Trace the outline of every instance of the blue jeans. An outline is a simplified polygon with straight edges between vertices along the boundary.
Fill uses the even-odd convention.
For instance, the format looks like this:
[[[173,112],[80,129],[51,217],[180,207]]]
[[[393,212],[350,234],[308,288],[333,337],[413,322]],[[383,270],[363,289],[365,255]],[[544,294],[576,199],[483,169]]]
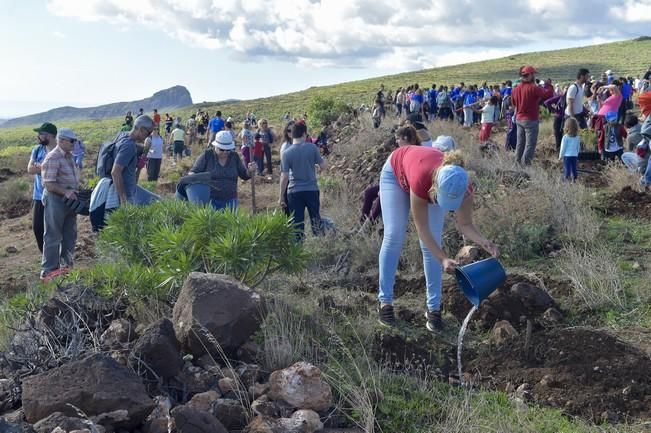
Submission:
[[[157,195],[145,189],[138,185],[137,184],[131,197],[128,197],[128,202],[132,204],[139,205],[148,205],[156,201],[160,200],[160,196]]]
[[[563,156],[564,176],[567,180],[571,179],[576,180],[577,178],[577,163],[578,157]]]
[[[211,199],[211,203],[212,207],[216,210],[220,210],[228,208],[229,210],[233,211],[237,210],[238,205],[239,203],[238,199],[234,198],[236,199],[221,200],[215,199]]]
[[[391,304],[393,300],[393,289],[401,250],[406,237],[410,205],[409,193],[403,191],[396,179],[388,159],[382,170],[380,178],[380,198],[384,228],[384,235],[379,257],[379,302],[387,304]],[[442,267],[438,259],[434,257],[421,241],[420,245],[423,257],[423,261],[427,290],[427,307],[429,311],[440,310],[442,278]],[[445,213],[438,205],[428,204],[429,229],[436,241],[440,246]]]
[[[299,242],[304,238],[304,229],[305,209],[307,208],[309,215],[313,234],[317,235],[321,234],[320,200],[320,192],[318,191],[310,191],[288,192],[287,199],[289,211],[293,214],[293,220],[296,230],[296,237]]]

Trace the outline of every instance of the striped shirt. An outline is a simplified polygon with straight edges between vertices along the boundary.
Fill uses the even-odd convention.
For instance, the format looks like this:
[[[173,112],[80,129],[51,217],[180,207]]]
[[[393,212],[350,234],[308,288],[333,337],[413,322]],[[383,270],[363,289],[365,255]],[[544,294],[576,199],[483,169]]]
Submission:
[[[66,153],[57,145],[53,150],[46,155],[41,167],[41,174],[43,182],[49,182],[56,183],[60,186],[65,189],[77,190],[79,183],[79,174],[71,153]]]

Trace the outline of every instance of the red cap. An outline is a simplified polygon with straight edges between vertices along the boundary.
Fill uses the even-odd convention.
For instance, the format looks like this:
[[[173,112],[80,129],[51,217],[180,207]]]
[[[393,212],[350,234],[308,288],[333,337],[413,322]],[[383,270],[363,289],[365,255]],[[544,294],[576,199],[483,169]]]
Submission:
[[[520,75],[522,75],[522,76],[530,74],[534,74],[538,72],[533,66],[527,65],[525,66],[523,66],[520,70]]]

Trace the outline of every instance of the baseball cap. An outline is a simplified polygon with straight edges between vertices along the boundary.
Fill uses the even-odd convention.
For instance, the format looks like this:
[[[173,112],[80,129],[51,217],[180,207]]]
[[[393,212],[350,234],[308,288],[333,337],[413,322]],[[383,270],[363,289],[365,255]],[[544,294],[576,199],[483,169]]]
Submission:
[[[456,149],[456,143],[453,137],[449,136],[441,135],[436,138],[436,140],[432,143],[432,147],[439,150],[443,152],[447,152]]]
[[[468,187],[468,174],[462,167],[454,165],[447,165],[439,168],[437,175],[437,196],[436,200],[440,207],[447,211],[455,211],[460,207]]]
[[[608,75],[612,75],[612,70],[609,70],[605,71],[605,74]]]
[[[426,127],[423,121],[422,115],[418,113],[412,113],[407,117],[407,121],[408,121],[417,129],[426,129]]]
[[[605,119],[609,122],[611,122],[617,120],[618,116],[618,113],[616,112],[607,112],[605,115]]]
[[[534,67],[530,65],[525,65],[527,66],[523,66],[520,70],[520,75],[523,75],[534,74],[538,72]]]
[[[57,134],[57,138],[63,138],[68,139],[72,141],[77,140],[77,136],[76,135],[71,129],[67,128],[63,128],[59,129]]]
[[[221,131],[217,133],[212,145],[222,150],[231,150],[235,149],[231,133],[227,131]]]
[[[57,135],[57,128],[54,124],[47,122],[45,122],[38,128],[32,130],[38,133],[45,132],[53,135]]]

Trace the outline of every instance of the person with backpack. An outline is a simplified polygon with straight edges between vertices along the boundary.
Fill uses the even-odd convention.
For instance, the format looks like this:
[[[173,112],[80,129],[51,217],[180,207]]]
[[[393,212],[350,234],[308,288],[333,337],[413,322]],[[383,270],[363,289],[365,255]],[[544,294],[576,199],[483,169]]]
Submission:
[[[32,228],[39,251],[43,253],[44,219],[44,207],[42,202],[43,192],[43,185],[41,173],[42,167],[42,163],[48,153],[56,147],[56,142],[57,128],[53,123],[45,122],[40,127],[33,130],[37,133],[37,139],[39,144],[33,147],[31,153],[27,168],[27,172],[34,175],[33,191],[32,220]]]
[[[529,165],[534,157],[538,138],[539,124],[540,102],[549,99],[553,94],[553,87],[550,82],[545,82],[544,87],[537,86],[535,79],[536,69],[528,65],[522,67],[519,72],[521,77],[520,82],[512,92],[512,102],[516,109],[517,144],[516,145],[516,162],[525,165]]]
[[[585,113],[584,101],[585,93],[585,85],[589,78],[589,69],[582,68],[577,72],[576,81],[569,86],[565,94],[565,116],[568,118],[574,118],[577,120],[580,129],[587,129],[587,121]]]
[[[131,128],[133,125],[134,117],[133,119],[132,113],[131,111],[127,111],[126,116],[125,114],[124,124],[126,127]]]
[[[217,133],[224,129],[225,123],[222,117],[222,111],[216,111],[215,116],[209,121],[208,125],[208,129],[210,134],[208,140],[209,144],[213,142]]]
[[[77,194],[79,186],[79,171],[73,159],[72,152],[77,137],[71,129],[61,127],[56,134],[57,146],[45,156],[41,168],[41,172],[44,188],[43,194],[44,216],[44,225],[43,252],[40,277],[44,281],[48,281],[54,277],[66,272],[73,264],[73,258],[77,235],[76,217],[77,213],[69,204],[77,200]]]
[[[173,153],[173,163],[175,164],[179,163],[183,156],[185,149],[185,130],[178,124],[175,129],[171,133],[170,140],[172,145]]]
[[[136,178],[138,155],[137,143],[142,143],[151,134],[155,127],[153,120],[147,114],[136,118],[133,128],[128,132],[120,132],[113,141],[105,143],[101,146],[98,156],[96,167],[96,175],[100,178],[92,193],[89,207],[91,224],[94,232],[104,228],[106,215],[119,207],[128,203],[139,205],[146,205],[160,198],[158,196],[137,185]]]

